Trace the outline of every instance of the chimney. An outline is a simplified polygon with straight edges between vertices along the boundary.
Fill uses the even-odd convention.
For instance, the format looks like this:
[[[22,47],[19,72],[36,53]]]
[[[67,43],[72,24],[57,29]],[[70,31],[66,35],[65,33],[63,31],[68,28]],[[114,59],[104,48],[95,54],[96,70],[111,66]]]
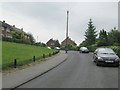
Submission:
[[[3,20],[3,23],[5,23],[5,20]]]
[[[15,25],[12,26],[15,27]]]

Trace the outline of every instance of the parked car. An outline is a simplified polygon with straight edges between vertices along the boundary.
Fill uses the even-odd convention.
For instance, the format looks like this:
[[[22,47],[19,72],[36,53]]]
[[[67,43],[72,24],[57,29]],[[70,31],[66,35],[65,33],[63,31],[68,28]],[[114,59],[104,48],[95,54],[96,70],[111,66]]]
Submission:
[[[93,57],[94,61],[96,64],[96,66],[103,65],[112,65],[119,66],[120,59],[116,54],[111,48],[99,48],[95,50]]]
[[[60,48],[59,47],[55,47],[56,50],[60,50]]]
[[[80,53],[89,53],[89,51],[87,47],[81,47],[80,49]]]
[[[46,47],[49,49],[51,49],[51,47]]]

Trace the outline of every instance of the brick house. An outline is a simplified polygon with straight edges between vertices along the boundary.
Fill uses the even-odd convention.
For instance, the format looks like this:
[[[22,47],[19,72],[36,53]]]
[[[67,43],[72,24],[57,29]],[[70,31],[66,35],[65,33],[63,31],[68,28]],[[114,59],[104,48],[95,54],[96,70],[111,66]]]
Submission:
[[[60,44],[58,40],[54,40],[51,38],[46,44],[47,46],[52,48],[56,47],[60,47]]]
[[[67,45],[77,46],[76,45],[78,44],[74,43],[76,42],[70,39],[72,38],[66,37],[68,38],[64,40],[61,42],[61,46],[63,47],[66,46],[66,40],[67,40]]]

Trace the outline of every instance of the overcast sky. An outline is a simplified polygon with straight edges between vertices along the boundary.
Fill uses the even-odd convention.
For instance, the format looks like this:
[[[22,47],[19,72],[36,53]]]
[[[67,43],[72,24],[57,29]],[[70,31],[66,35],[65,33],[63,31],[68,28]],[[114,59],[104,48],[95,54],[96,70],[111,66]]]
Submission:
[[[69,10],[69,37],[73,40],[78,44],[80,44],[84,39],[84,35],[87,28],[87,25],[90,18],[93,20],[93,23],[96,28],[97,32],[98,31],[104,28],[106,31],[110,31],[113,27],[118,27],[118,3],[116,2],[12,2],[1,3],[2,6],[1,11],[2,9],[2,14],[0,14],[0,20],[2,21],[4,20],[11,25],[14,25],[19,28],[23,28],[25,32],[29,32],[33,34],[34,37],[37,41],[39,41],[46,43],[50,38],[57,39],[61,42],[62,41],[65,39],[66,21],[66,11]],[[37,36],[38,36],[38,40],[37,40]]]

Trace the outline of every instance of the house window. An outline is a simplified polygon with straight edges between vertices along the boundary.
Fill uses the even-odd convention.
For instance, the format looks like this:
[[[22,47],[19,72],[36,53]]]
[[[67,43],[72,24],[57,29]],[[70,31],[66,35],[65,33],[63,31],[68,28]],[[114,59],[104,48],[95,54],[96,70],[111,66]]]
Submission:
[[[53,46],[56,44],[52,43],[50,44]]]
[[[10,29],[7,28],[6,31],[9,32],[10,32]]]

